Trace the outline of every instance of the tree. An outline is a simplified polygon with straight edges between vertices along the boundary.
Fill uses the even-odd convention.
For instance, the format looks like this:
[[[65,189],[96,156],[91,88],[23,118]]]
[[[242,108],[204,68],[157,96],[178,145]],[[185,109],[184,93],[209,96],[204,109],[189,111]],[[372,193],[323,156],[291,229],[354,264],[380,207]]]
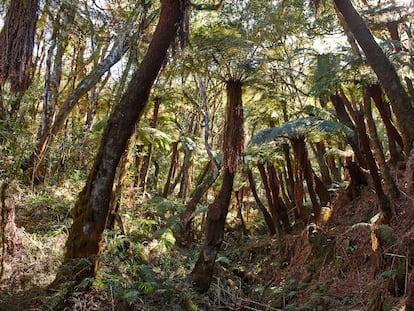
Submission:
[[[148,49],[139,67],[132,77],[124,96],[115,106],[111,114],[102,139],[100,147],[87,181],[75,204],[73,212],[73,223],[66,244],[66,250],[62,267],[58,272],[54,285],[69,279],[77,284],[87,277],[93,277],[96,273],[103,233],[108,215],[111,192],[117,166],[137,123],[145,109],[152,86],[166,58],[168,49],[176,36],[179,26],[183,24],[185,13],[189,5],[188,1],[162,0],[159,20]],[[63,269],[66,265],[70,269]]]
[[[30,83],[30,77],[32,66],[32,55],[34,43],[34,38],[39,6],[39,0],[12,0],[8,9],[3,28],[0,33],[0,87],[7,81],[10,82],[11,91],[16,92],[22,92],[26,91]]]
[[[244,142],[242,94],[242,82],[236,79],[226,81],[227,91],[227,101],[223,148],[223,178],[221,188],[214,201],[209,205],[207,217],[205,240],[197,262],[191,274],[192,279],[196,287],[202,291],[207,291],[210,286],[213,275],[215,261],[219,250],[224,239],[224,227],[228,211],[228,207],[231,199],[234,176],[236,171],[237,164],[244,151]]]
[[[366,57],[367,62],[375,72],[385,91],[390,101],[398,123],[404,142],[404,148],[407,157],[414,143],[414,110],[412,106],[410,97],[405,90],[400,80],[394,67],[375,40],[362,18],[354,8],[350,0],[334,0],[335,5],[341,13],[346,23],[364,52]]]

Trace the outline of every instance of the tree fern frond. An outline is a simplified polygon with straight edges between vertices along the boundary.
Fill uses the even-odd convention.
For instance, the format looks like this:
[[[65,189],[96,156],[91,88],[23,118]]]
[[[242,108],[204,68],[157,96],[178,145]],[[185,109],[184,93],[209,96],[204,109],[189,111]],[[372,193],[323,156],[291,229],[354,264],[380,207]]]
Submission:
[[[276,128],[269,128],[258,132],[251,140],[249,144],[258,145],[268,144],[278,138],[283,137],[290,139],[309,137],[317,138],[331,135],[352,134],[352,130],[342,124],[332,120],[323,120],[314,116],[310,116],[293,121],[287,122],[281,126]]]

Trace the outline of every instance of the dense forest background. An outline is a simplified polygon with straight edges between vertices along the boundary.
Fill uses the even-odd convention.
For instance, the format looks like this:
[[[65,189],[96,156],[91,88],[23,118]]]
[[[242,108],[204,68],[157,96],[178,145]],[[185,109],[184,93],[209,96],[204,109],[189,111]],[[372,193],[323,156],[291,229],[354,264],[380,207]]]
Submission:
[[[127,1],[119,0],[0,0],[0,201],[1,215],[0,310],[414,310],[414,85],[414,2],[386,0],[309,0],[196,0]]]

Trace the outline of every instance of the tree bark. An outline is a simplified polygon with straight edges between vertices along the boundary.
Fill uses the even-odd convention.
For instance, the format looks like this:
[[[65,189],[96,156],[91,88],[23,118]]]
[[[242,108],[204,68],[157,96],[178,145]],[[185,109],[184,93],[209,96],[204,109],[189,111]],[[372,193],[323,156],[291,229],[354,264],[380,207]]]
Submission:
[[[227,102],[224,134],[223,149],[223,162],[224,170],[222,186],[213,203],[209,205],[207,216],[206,235],[203,247],[201,251],[197,262],[191,274],[194,283],[198,290],[205,292],[209,289],[212,280],[216,258],[224,238],[224,227],[231,197],[234,175],[239,161],[244,152],[244,133],[243,124],[244,122],[242,100],[242,82],[239,80],[230,80],[226,82],[227,90]]]
[[[336,112],[336,114],[340,122],[345,125],[353,131],[353,135],[346,135],[347,142],[352,148],[359,165],[364,168],[367,168],[365,159],[362,154],[360,146],[359,137],[354,124],[345,108],[342,98],[338,94],[330,96],[332,97],[330,98]]]
[[[164,188],[163,193],[163,197],[166,198],[167,198],[170,192],[171,181],[174,177],[177,164],[178,143],[179,142],[174,142],[172,148],[172,153],[171,157],[170,166],[168,173],[167,179]]]
[[[341,13],[346,23],[364,52],[367,62],[376,74],[384,89],[392,105],[404,142],[404,150],[407,156],[408,156],[414,140],[414,110],[412,106],[410,97],[405,90],[400,80],[394,67],[375,40],[373,36],[362,18],[353,6],[350,0],[334,0],[335,5]]]
[[[363,105],[368,127],[371,140],[373,148],[373,154],[377,162],[382,175],[387,192],[394,198],[398,198],[400,196],[400,192],[394,180],[391,175],[389,168],[386,162],[384,153],[381,144],[379,140],[377,131],[372,114],[371,103],[371,98],[367,89],[364,89],[363,100],[364,104]]]
[[[389,144],[389,148],[391,156],[391,161],[396,165],[398,161],[403,161],[404,159],[402,152],[404,149],[403,139],[393,124],[392,121],[391,111],[388,103],[384,102],[381,90],[380,85],[376,84],[368,87],[367,90],[369,94],[372,98],[379,112],[385,126],[387,133]],[[396,145],[397,143],[399,147],[399,150],[396,149],[398,148]]]
[[[257,166],[258,169],[261,177],[263,186],[265,191],[266,197],[268,203],[271,216],[276,229],[278,234],[281,235],[283,231],[282,229],[281,222],[281,218],[274,202],[274,199],[272,195],[267,174],[265,168],[266,167],[262,164],[260,162]]]
[[[101,242],[107,219],[113,183],[117,166],[131,136],[146,106],[151,88],[165,60],[169,46],[176,36],[177,30],[186,8],[184,1],[168,0],[162,0],[159,20],[148,49],[138,69],[133,75],[124,96],[115,106],[111,114],[103,136],[99,151],[85,186],[78,198],[73,211],[73,222],[66,244],[66,250],[62,266],[70,267],[58,271],[54,285],[58,285],[68,279],[73,281],[74,285],[78,284],[85,278],[94,276],[97,269]]]
[[[274,235],[276,234],[276,230],[275,225],[272,219],[272,217],[267,210],[264,205],[261,201],[258,195],[257,190],[256,184],[251,170],[247,168],[246,172],[249,182],[251,191],[256,203],[263,215],[266,224],[269,230],[270,235]]]
[[[0,33],[0,86],[3,86],[6,81],[10,81],[10,88],[13,93],[21,93],[27,90],[30,84],[30,73],[32,66],[32,56],[34,44],[34,40],[39,7],[39,0],[12,0],[8,8],[3,27]]]
[[[143,165],[141,169],[141,179],[140,177],[142,191],[144,195],[146,193],[148,176],[150,166],[152,157],[153,147],[152,143],[149,143],[147,147],[147,153],[145,157],[144,158]],[[153,115],[151,123],[151,128],[156,128],[158,119],[158,115],[161,102],[161,98],[157,97],[155,100],[154,104]]]
[[[306,145],[304,138],[297,138],[295,139],[290,139],[294,152],[297,165],[296,164],[296,169],[298,173],[298,176],[302,175],[306,182],[308,190],[309,195],[312,203],[312,207],[314,218],[315,223],[319,223],[319,219],[321,210],[321,206],[317,200],[317,195],[316,195],[311,164],[310,162]],[[297,183],[295,186],[297,188],[301,187],[301,185]],[[303,214],[306,215],[306,213]]]
[[[367,160],[368,168],[370,172],[373,182],[375,191],[377,196],[379,205],[384,217],[383,216],[384,223],[389,224],[392,216],[391,204],[389,199],[384,192],[382,186],[381,179],[378,173],[378,168],[371,150],[369,139],[368,135],[366,133],[366,129],[363,114],[361,111],[355,111],[355,121],[360,135],[361,143],[365,156]]]

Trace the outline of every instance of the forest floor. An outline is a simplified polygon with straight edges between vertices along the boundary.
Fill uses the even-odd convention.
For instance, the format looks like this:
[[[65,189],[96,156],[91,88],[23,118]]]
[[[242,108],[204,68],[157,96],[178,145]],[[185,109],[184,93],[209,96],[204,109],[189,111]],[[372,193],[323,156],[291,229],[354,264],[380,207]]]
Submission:
[[[267,236],[264,224],[252,206],[244,212],[248,234],[243,234],[235,210],[230,213],[226,230],[226,240],[217,260],[215,277],[209,291],[204,294],[197,293],[191,286],[188,276],[198,256],[201,235],[197,234],[191,247],[184,249],[176,245],[173,233],[178,222],[178,212],[184,207],[177,202],[155,197],[147,201],[138,197],[134,189],[128,190],[124,196],[124,213],[122,217],[127,231],[125,236],[117,230],[106,233],[99,271],[91,289],[85,292],[81,285],[71,298],[74,310],[362,310],[402,310],[413,266],[414,240],[414,199],[405,193],[391,202],[396,214],[390,226],[374,223],[372,219],[379,211],[372,187],[365,187],[357,198],[351,200],[344,190],[337,192],[330,209],[326,211],[324,223],[320,225],[296,226],[293,233],[282,237]],[[53,280],[63,254],[64,245],[71,219],[70,210],[79,189],[69,183],[61,187],[32,191],[15,184],[10,187],[6,203],[15,207],[17,232],[14,242],[15,252],[13,256],[5,256],[3,262],[4,271],[0,286],[0,310],[59,310],[58,302],[66,293],[47,291],[47,287]],[[203,220],[201,211],[195,225],[201,225]]]

